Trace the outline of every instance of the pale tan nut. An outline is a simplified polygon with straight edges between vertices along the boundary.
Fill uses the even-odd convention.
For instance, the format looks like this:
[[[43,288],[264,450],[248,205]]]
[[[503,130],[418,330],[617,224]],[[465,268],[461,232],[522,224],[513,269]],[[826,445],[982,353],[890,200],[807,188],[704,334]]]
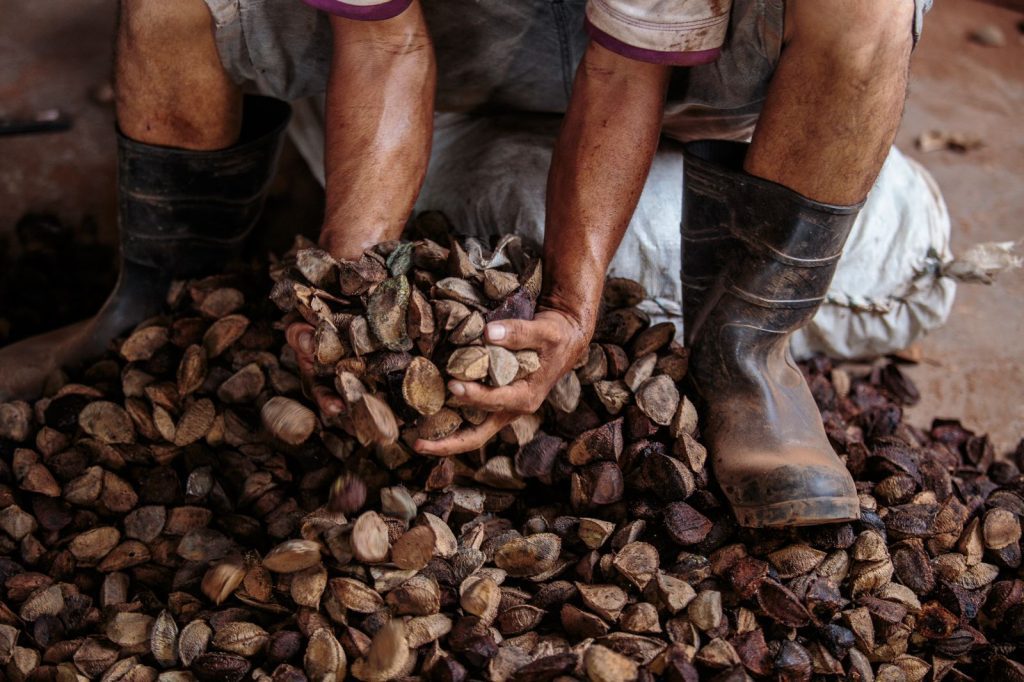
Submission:
[[[490,355],[485,348],[478,346],[471,346],[456,349],[449,358],[447,365],[447,373],[455,379],[467,381],[476,381],[484,379],[487,375],[489,368],[489,361]]]

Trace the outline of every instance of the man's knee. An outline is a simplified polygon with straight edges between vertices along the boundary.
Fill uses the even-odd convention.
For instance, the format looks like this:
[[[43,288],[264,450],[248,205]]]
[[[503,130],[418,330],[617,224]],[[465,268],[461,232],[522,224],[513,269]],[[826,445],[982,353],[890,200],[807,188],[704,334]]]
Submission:
[[[869,75],[879,69],[906,68],[913,43],[913,25],[915,13],[915,0],[789,0],[786,9],[786,43],[812,46],[821,53],[823,59],[838,65],[841,69]]]
[[[185,45],[194,40],[205,38],[212,30],[211,16],[204,0],[177,0],[171,3],[164,0],[119,0],[119,42],[121,48],[150,47]]]

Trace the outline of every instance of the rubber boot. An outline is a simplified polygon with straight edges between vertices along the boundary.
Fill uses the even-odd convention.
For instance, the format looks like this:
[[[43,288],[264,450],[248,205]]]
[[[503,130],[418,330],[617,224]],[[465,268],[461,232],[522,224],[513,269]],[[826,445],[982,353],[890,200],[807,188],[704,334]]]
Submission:
[[[291,109],[286,103],[271,98],[252,96],[245,99],[242,130],[237,144],[220,151],[195,151],[147,145],[118,134],[118,174],[120,254],[120,274],[114,289],[99,312],[91,319],[16,343],[0,350],[0,400],[38,398],[48,381],[62,369],[101,355],[114,338],[161,311],[171,280],[219,272],[239,253],[258,218],[276,165]]]
[[[717,482],[731,503],[739,524],[750,527],[809,525],[859,519],[858,497],[853,479],[828,442],[815,401],[789,350],[790,335],[811,320],[827,292],[845,241],[861,206],[833,206],[814,202],[782,186],[742,172],[747,144],[699,141],[685,146],[684,226],[699,233],[723,232],[717,261],[719,270],[688,333],[691,347],[690,376],[706,411],[703,429]]]

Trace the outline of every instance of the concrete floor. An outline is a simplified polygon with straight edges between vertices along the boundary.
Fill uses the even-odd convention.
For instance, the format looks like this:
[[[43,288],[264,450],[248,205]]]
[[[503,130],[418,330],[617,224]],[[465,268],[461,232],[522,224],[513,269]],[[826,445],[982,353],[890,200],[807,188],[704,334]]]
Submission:
[[[1021,184],[1024,172],[1024,44],[1018,26],[1022,15],[969,0],[941,0],[926,21],[924,37],[914,57],[912,88],[897,144],[928,167],[943,188],[953,221],[955,252],[981,241],[1020,240],[1024,200]],[[97,104],[89,93],[109,79],[115,3],[110,0],[79,0],[73,4],[17,2],[5,7],[0,33],[0,117],[58,107],[75,117],[75,129],[63,134],[0,139],[0,248],[10,248],[13,224],[26,211],[46,210],[77,226],[85,215],[96,218],[96,239],[112,243],[115,235],[113,114],[110,105]],[[991,287],[961,285],[949,324],[920,343],[915,350],[923,360],[909,370],[924,398],[910,413],[913,422],[926,426],[934,416],[959,417],[969,429],[989,433],[1000,451],[1011,449],[1024,434],[1024,314],[1024,276],[1018,270]],[[934,128],[979,135],[986,147],[964,154],[946,151],[921,154],[912,145],[918,134]],[[316,202],[318,195],[292,153],[278,195]],[[1003,29],[1007,45],[996,49],[968,42],[970,29],[990,23]],[[316,228],[316,208],[299,225],[306,231]]]

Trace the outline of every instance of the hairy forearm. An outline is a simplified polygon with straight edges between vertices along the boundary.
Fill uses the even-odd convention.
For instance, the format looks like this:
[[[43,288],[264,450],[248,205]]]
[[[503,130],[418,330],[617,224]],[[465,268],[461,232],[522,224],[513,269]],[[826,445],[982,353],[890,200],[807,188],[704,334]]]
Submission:
[[[594,326],[605,272],[626,230],[642,190],[657,146],[669,73],[668,67],[646,64],[626,59],[592,43],[577,72],[571,102],[556,146],[548,181],[545,242],[545,302],[571,315],[588,331]]]
[[[378,242],[399,237],[424,179],[430,153],[436,72],[433,50],[418,1],[404,12],[395,18],[377,22],[358,22],[333,17],[334,48],[326,99],[325,166],[327,201],[321,244],[337,257],[358,258],[364,249]]]

